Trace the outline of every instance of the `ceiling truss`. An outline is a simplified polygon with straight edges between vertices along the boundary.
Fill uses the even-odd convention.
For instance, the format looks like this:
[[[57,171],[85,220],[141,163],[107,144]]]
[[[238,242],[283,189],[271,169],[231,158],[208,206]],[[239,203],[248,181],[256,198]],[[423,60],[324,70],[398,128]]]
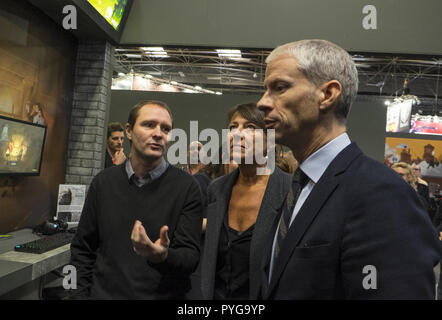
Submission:
[[[127,74],[131,72],[143,75],[150,75],[165,82],[175,81],[190,86],[199,86],[207,89],[224,93],[251,94],[261,94],[263,90],[263,83],[265,75],[265,59],[271,50],[251,49],[241,49],[241,58],[237,59],[220,57],[214,48],[163,48],[167,53],[168,57],[164,58],[150,57],[141,47],[117,47],[114,56],[114,73],[113,78],[118,78],[120,73]],[[376,95],[391,97],[395,97],[402,94],[404,82],[407,78],[410,93],[419,97],[437,100],[442,91],[440,83],[442,57],[386,55],[362,53],[351,54],[356,64],[359,75],[359,94]]]

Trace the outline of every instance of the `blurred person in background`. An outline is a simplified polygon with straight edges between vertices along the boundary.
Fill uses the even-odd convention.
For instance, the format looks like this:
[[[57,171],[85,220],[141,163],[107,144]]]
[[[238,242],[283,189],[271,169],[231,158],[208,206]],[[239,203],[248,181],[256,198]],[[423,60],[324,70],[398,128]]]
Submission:
[[[418,179],[413,171],[412,167],[408,164],[404,162],[397,162],[392,165],[391,168],[403,178],[405,182],[407,182],[417,193],[418,197],[429,216],[431,221],[433,221],[433,217],[430,215],[429,208],[429,203],[425,197],[421,195],[418,191]]]
[[[118,122],[113,122],[108,125],[107,134],[107,145],[105,157],[105,168],[106,168],[124,163],[126,161],[126,157],[123,150],[124,132],[123,126]]]

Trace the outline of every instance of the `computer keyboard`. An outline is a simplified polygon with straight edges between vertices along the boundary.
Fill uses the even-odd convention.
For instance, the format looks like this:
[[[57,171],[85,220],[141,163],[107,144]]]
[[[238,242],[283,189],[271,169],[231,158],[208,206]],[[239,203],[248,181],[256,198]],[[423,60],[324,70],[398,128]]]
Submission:
[[[74,237],[74,233],[58,233],[53,235],[47,236],[43,236],[45,237],[39,239],[15,246],[15,250],[20,252],[35,253],[40,254],[54,249],[62,246],[71,242],[72,238]]]

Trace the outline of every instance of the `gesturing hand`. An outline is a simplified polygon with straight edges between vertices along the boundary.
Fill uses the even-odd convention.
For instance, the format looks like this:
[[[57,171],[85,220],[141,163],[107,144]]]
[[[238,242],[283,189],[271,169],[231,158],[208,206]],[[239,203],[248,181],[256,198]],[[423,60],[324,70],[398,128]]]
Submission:
[[[134,250],[137,254],[142,256],[146,258],[151,262],[155,263],[159,263],[165,261],[167,257],[170,241],[167,234],[168,230],[168,226],[163,226],[160,230],[160,237],[153,243],[147,235],[145,229],[140,221],[136,220],[131,234],[131,238],[133,245]]]
[[[123,151],[123,147],[121,150],[115,152],[114,157],[114,164],[117,165],[121,164],[122,163],[126,160],[126,157]]]

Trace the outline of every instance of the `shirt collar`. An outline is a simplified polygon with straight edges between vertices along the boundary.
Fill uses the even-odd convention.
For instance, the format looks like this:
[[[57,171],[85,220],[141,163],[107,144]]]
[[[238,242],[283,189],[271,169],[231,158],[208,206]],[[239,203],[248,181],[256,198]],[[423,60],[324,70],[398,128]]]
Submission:
[[[303,172],[316,184],[319,180],[329,165],[333,160],[344,148],[348,146],[351,142],[346,132],[343,133],[323,146],[318,150],[309,156],[300,166]]]
[[[169,164],[166,162],[164,158],[163,157],[159,165],[150,171],[143,177],[141,177],[142,180],[154,180],[158,178],[165,172],[168,167]],[[125,166],[126,172],[128,176],[128,178],[130,181],[134,175],[134,178],[141,179],[136,176],[130,161],[130,159],[128,159]]]

